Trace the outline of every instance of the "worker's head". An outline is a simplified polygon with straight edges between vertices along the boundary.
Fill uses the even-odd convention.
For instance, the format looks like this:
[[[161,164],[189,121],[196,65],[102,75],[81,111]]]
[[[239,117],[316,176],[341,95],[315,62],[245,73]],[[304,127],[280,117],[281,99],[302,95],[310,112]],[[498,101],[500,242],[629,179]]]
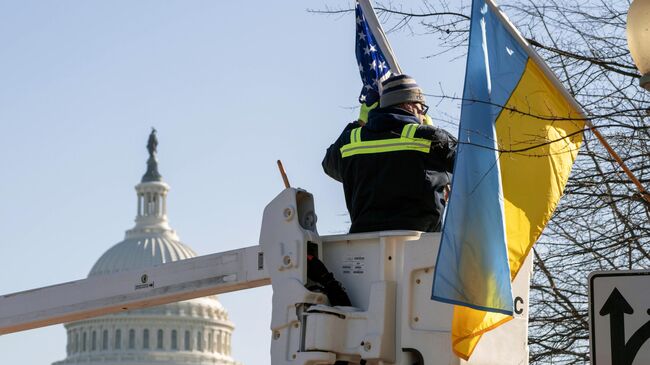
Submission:
[[[396,75],[388,78],[382,84],[382,90],[380,100],[380,106],[383,108],[393,106],[397,106],[417,116],[422,124],[427,110],[426,101],[421,89],[413,78],[407,75]]]

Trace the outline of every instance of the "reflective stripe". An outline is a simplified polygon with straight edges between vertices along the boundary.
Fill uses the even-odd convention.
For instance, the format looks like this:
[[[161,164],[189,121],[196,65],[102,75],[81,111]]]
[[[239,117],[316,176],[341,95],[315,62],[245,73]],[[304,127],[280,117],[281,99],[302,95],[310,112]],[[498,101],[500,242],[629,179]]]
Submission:
[[[361,127],[360,127],[352,130],[350,139],[352,144],[353,143],[361,142],[360,134],[361,130]]]
[[[343,158],[359,154],[365,154],[380,153],[398,151],[414,151],[428,153],[431,145],[431,140],[414,137],[417,128],[417,124],[406,124],[403,128],[400,138],[369,141],[361,141],[361,128],[356,128],[351,131],[350,138],[350,143],[342,146],[340,150]]]
[[[343,158],[359,154],[366,154],[399,151],[415,151],[429,153],[431,141],[427,140],[423,140],[404,142],[393,142],[396,140],[402,140],[401,139],[397,139],[374,141],[365,141],[346,145],[341,148],[341,153]]]
[[[417,126],[419,125],[413,124],[408,125],[410,126],[409,132],[407,137],[410,138],[415,138],[415,134],[417,130]]]
[[[414,138],[415,132],[417,129],[417,125],[415,124],[408,124],[403,128],[401,136],[403,138]]]

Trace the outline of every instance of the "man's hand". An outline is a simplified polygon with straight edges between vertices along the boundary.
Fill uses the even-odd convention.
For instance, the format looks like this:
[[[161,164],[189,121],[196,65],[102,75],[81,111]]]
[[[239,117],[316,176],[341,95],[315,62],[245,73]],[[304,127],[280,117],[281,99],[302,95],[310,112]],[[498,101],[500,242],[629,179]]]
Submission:
[[[365,100],[361,101],[361,97],[360,100],[361,106],[358,121],[361,126],[365,125],[368,121],[368,115],[371,110],[376,108],[379,106],[379,102],[380,96],[376,91],[372,90],[368,90],[365,97]]]
[[[371,105],[367,105],[364,103],[361,104],[359,117],[358,120],[359,124],[362,126],[366,124],[368,120],[368,115],[370,111],[371,110],[379,106],[379,102],[375,102],[375,103]]]

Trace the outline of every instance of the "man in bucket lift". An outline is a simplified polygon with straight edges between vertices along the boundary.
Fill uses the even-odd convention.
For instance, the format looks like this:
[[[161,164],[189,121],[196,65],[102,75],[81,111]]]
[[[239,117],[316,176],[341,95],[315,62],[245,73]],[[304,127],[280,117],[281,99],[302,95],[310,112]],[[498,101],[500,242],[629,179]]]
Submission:
[[[349,233],[387,230],[411,230],[434,232],[441,230],[441,218],[445,205],[455,157],[457,140],[447,132],[430,125],[424,125],[428,108],[422,91],[414,79],[406,75],[397,75],[389,78],[383,82],[378,108],[370,110],[367,123],[353,122],[346,127],[340,136],[328,149],[322,164],[324,171],[331,177],[343,183],[346,203],[352,222]]]

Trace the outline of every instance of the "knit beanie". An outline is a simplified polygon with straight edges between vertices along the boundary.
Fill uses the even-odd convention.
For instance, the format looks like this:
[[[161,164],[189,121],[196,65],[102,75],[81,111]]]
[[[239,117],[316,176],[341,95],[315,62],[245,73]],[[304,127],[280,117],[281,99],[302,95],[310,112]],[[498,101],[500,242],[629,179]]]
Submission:
[[[380,98],[380,106],[382,108],[409,102],[420,103],[425,104],[425,99],[421,89],[413,78],[407,75],[400,75],[392,76],[382,82],[382,90]]]

